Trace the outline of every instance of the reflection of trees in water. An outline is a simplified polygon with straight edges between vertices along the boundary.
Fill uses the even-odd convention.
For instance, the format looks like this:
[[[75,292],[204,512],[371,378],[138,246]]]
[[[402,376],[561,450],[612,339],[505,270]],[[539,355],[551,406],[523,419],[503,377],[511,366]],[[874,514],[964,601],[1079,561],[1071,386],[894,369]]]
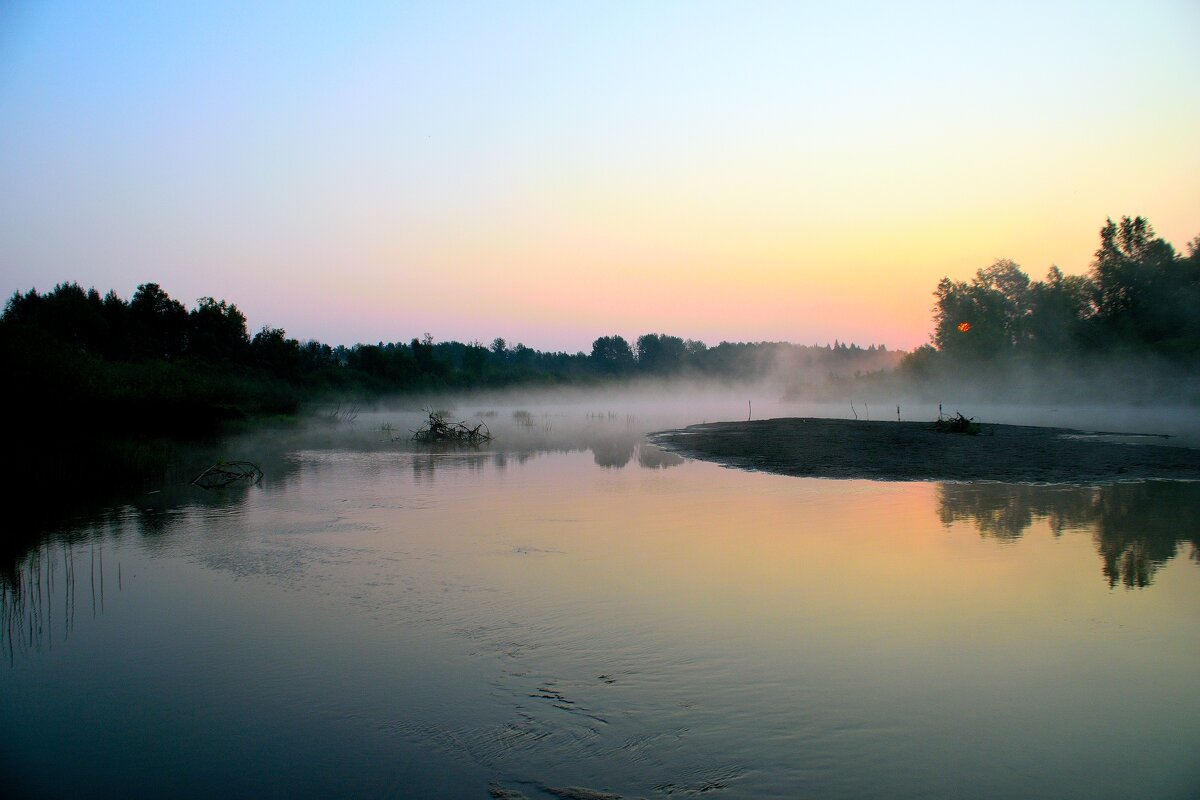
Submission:
[[[136,535],[151,552],[165,543],[179,521],[197,513],[212,516],[228,514],[243,506],[249,491],[264,491],[262,486],[235,485],[211,492],[189,485],[199,466],[215,459],[208,450],[175,446],[168,450],[149,449],[150,457],[134,471],[128,458],[116,457],[106,467],[121,474],[98,485],[115,487],[106,497],[89,490],[76,497],[65,473],[47,473],[43,484],[22,494],[22,511],[0,544],[0,644],[11,660],[17,651],[42,649],[64,639],[74,629],[76,608],[102,614],[106,591],[122,587],[121,565],[105,559],[106,544],[118,544],[127,536]],[[298,468],[271,460],[272,477],[281,482]],[[47,509],[39,514],[29,510]]]
[[[503,448],[412,448],[407,444],[373,440],[349,450],[335,439],[322,448],[304,440],[287,442],[289,450],[266,438],[190,447],[180,445],[127,448],[120,457],[106,458],[107,451],[91,459],[116,474],[111,487],[99,481],[84,498],[71,495],[69,474],[43,473],[45,479],[23,493],[19,511],[37,513],[18,514],[6,540],[0,540],[0,643],[11,659],[20,650],[39,650],[70,633],[77,608],[102,613],[106,589],[121,585],[120,564],[105,563],[105,543],[118,545],[126,536],[135,535],[149,552],[168,547],[180,522],[198,517],[218,521],[226,531],[253,493],[299,491],[299,481],[321,480],[325,474],[339,471],[347,459],[370,477],[384,476],[405,464],[416,483],[431,482],[439,468],[474,471],[523,464],[543,453],[591,453],[595,464],[605,469],[621,469],[633,462],[642,469],[662,469],[680,465],[685,459],[649,443],[628,421],[590,420],[584,428],[546,425],[511,437]],[[237,484],[211,491],[192,486],[189,481],[204,467],[231,454],[250,456],[266,473],[262,485]],[[331,458],[310,458],[296,455],[304,450],[332,453]],[[395,453],[399,458],[358,458],[374,452]]]
[[[647,442],[636,440],[596,443],[591,446],[596,464],[604,468],[623,468],[636,458],[638,466],[647,469],[663,469],[679,465],[685,461],[682,457]]]
[[[589,444],[595,464],[603,468],[623,468],[636,458],[638,466],[647,469],[663,469],[683,464],[684,458],[643,440],[639,436],[631,439],[614,439],[594,441]]]
[[[620,469],[635,461],[642,468],[659,469],[684,463],[682,458],[647,442],[634,416],[614,413],[587,413],[582,419],[566,415],[543,415],[535,417],[523,412],[535,424],[508,426],[498,424],[494,430],[495,436],[491,450],[495,451],[494,462],[500,469],[513,460],[522,463],[532,457],[548,453],[590,452],[596,465],[605,469]]]
[[[1180,544],[1189,543],[1190,557],[1200,562],[1200,483],[1152,481],[1094,487],[1074,487],[992,484],[941,484],[938,489],[939,517],[946,526],[957,521],[972,521],[984,536],[1010,541],[1020,538],[1035,520],[1045,520],[1055,537],[1067,530],[1090,530],[1102,561],[1102,571],[1111,586],[1142,587],[1149,586],[1158,568],[1176,556]]]
[[[963,520],[973,521],[984,536],[1005,540],[1018,540],[1035,519],[1045,519],[1054,535],[1058,536],[1065,530],[1089,528],[1094,518],[1094,488],[977,483],[973,484],[946,484],[939,485],[939,517],[944,525]]]
[[[77,612],[89,614],[93,617],[103,614],[106,591],[115,586],[119,592],[122,588],[121,562],[105,564],[103,540],[81,541],[66,537],[48,538],[16,560],[6,563],[0,574],[0,647],[12,666],[18,654],[52,649],[56,641],[65,641],[74,629]]]
[[[681,456],[646,442],[641,442],[638,448],[638,466],[649,469],[664,469],[682,464],[684,460]]]
[[[424,481],[431,480],[440,468],[478,471],[489,465],[502,470],[513,464],[522,464],[539,455],[549,453],[591,452],[596,465],[605,469],[621,469],[633,462],[644,469],[663,469],[683,464],[683,458],[648,442],[637,432],[621,436],[595,436],[562,443],[547,443],[540,446],[517,449],[491,450],[432,449],[412,452],[411,468],[415,480]]]
[[[465,450],[446,445],[437,445],[432,448],[411,453],[411,470],[414,482],[419,483],[431,481],[439,468],[447,467],[456,470],[465,469],[470,472],[477,472],[483,469],[491,456],[485,451],[471,449]]]
[[[636,438],[622,439],[597,440],[590,444],[595,464],[603,468],[623,468],[633,459],[638,442]]]
[[[662,469],[682,464],[684,459],[647,442],[643,433],[628,419],[609,413],[609,415],[589,414],[584,424],[568,424],[560,420],[558,425],[545,425],[537,429],[529,428],[503,433],[497,436],[505,451],[497,454],[496,463],[502,466],[506,459],[516,459],[522,462],[533,456],[545,453],[591,452],[594,464],[605,469],[620,469],[635,461],[641,467],[649,469]]]
[[[29,544],[4,551],[0,558],[0,649],[12,664],[19,654],[41,651],[67,639],[75,629],[77,617],[96,617],[104,614],[106,596],[125,590],[121,560],[112,553],[126,538],[134,535],[148,552],[161,548],[170,540],[179,523],[199,515],[214,519],[234,516],[243,507],[248,491],[261,491],[261,487],[235,487],[210,493],[185,484],[143,496],[135,503],[99,511],[74,527],[62,526],[43,532]]]
[[[1102,560],[1104,573],[1112,586],[1119,582],[1127,586],[1148,586],[1156,569],[1175,556],[1179,544],[1189,541],[1193,560],[1200,551],[1200,485],[1192,483],[1153,482],[1144,484],[1131,484],[1108,487],[1100,492],[1098,525],[1094,537]]]

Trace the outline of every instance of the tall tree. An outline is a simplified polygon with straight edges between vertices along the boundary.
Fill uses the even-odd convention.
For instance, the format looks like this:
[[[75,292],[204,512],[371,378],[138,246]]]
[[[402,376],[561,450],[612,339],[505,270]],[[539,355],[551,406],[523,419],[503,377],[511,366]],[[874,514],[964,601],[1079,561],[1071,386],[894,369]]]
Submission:
[[[644,334],[637,339],[637,361],[639,369],[645,372],[656,374],[669,374],[677,372],[683,368],[686,355],[686,346],[682,338],[665,334]]]
[[[1064,354],[1073,352],[1083,344],[1084,326],[1093,313],[1094,285],[1088,276],[1067,276],[1056,266],[1052,266],[1048,272],[1045,280],[1032,283],[1029,289],[1029,314],[1026,325],[1029,345],[1036,351],[1043,354]]]
[[[218,301],[211,297],[205,297],[200,299],[188,317],[188,339],[187,352],[191,355],[214,361],[242,362],[248,354],[250,342],[246,327],[246,318],[235,305],[222,300]]]
[[[1167,349],[1187,349],[1188,330],[1193,328],[1199,280],[1191,259],[1180,259],[1171,245],[1157,236],[1149,222],[1141,217],[1122,217],[1119,224],[1109,219],[1100,231],[1101,244],[1095,255],[1092,267],[1098,321],[1106,338],[1127,347],[1151,346]]]
[[[182,353],[187,343],[189,320],[187,311],[181,303],[172,299],[157,283],[144,283],[138,286],[129,304],[129,312],[133,323],[134,333],[144,350],[145,355],[157,358],[173,358]]]
[[[634,355],[632,349],[626,340],[618,335],[598,337],[593,343],[592,350],[589,358],[592,365],[597,371],[607,374],[619,374],[624,373],[632,369],[635,363]]]
[[[933,340],[938,350],[958,358],[990,358],[1012,348],[1011,332],[1013,324],[1005,315],[1009,304],[1003,293],[978,276],[970,283],[942,278],[935,291],[936,302],[934,312],[935,328]]]

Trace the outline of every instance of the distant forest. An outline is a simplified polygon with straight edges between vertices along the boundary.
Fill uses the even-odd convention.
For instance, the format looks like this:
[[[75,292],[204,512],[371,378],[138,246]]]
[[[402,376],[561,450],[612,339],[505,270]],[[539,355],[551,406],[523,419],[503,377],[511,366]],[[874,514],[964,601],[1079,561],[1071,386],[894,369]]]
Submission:
[[[590,353],[543,352],[498,338],[489,343],[436,342],[430,334],[404,342],[332,346],[316,341],[299,342],[278,328],[264,327],[251,337],[243,313],[232,303],[205,296],[189,310],[154,283],[141,284],[128,302],[113,291],[105,293],[62,282],[46,293],[18,292],[9,299],[0,320],[0,357],[10,381],[7,401],[28,416],[99,420],[106,428],[168,432],[211,427],[224,419],[294,413],[302,403],[367,399],[384,395],[525,386],[583,386],[643,379],[666,379],[687,376],[732,382],[760,378],[775,370],[791,371],[812,368],[835,376],[895,367],[902,354],[879,347],[840,343],[808,346],[768,342],[707,344],[666,334],[646,333],[631,343],[618,334],[596,338]]]
[[[296,412],[302,403],[455,390],[533,386],[585,386],[642,379],[690,377],[730,382],[775,377],[795,396],[849,396],[870,387],[883,392],[956,380],[997,387],[1015,366],[1049,370],[1056,365],[1085,364],[1098,359],[1154,359],[1194,374],[1200,363],[1200,236],[1180,255],[1141,217],[1106,222],[1088,275],[1067,275],[1053,266],[1043,281],[1034,281],[1012,261],[999,260],[967,281],[942,280],[936,288],[931,343],[908,354],[852,344],[804,346],[777,342],[707,344],[666,334],[647,333],[630,342],[618,335],[598,337],[589,353],[543,352],[497,338],[490,343],[437,342],[430,335],[399,342],[337,346],[289,338],[283,329],[265,327],[250,336],[243,313],[228,301],[203,297],[189,310],[153,282],[138,286],[131,299],[62,282],[47,292],[17,292],[9,299],[0,318],[0,365],[8,379],[4,401],[18,417],[99,425],[108,430],[166,433],[215,427],[223,420]]]

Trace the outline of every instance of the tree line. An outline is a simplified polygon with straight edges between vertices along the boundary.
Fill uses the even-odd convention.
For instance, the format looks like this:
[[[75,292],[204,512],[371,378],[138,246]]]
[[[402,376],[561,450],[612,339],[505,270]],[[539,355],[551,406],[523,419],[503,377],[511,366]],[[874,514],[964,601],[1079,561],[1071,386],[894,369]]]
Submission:
[[[140,284],[130,299],[67,282],[46,291],[15,292],[0,315],[0,361],[12,387],[3,401],[18,413],[88,420],[115,429],[173,429],[210,425],[243,415],[292,414],[302,402],[332,397],[530,385],[587,385],[643,378],[705,377],[728,381],[759,377],[783,364],[793,367],[814,366],[836,373],[878,368],[899,358],[883,346],[843,344],[804,346],[775,342],[707,344],[661,333],[647,333],[630,342],[619,335],[599,336],[588,353],[544,352],[497,337],[487,346],[479,342],[435,341],[430,334],[398,342],[333,346],[314,340],[302,342],[278,328],[265,326],[251,336],[243,313],[234,303],[203,296],[190,310],[155,283]]]
[[[1019,358],[1035,361],[1069,360],[1090,355],[1119,356],[1154,355],[1170,361],[1194,366],[1200,357],[1200,235],[1188,244],[1186,256],[1158,236],[1146,219],[1123,217],[1118,224],[1109,218],[1100,230],[1100,243],[1086,275],[1067,275],[1053,265],[1043,281],[1032,280],[1014,261],[1004,259],[978,271],[970,281],[941,280],[936,288],[931,344],[912,352],[905,364],[911,370],[940,362],[958,364]]]
[[[843,343],[806,346],[780,342],[723,342],[711,347],[701,341],[651,332],[630,341],[619,335],[598,336],[589,352],[541,351],[497,337],[490,343],[434,340],[430,334],[403,341],[337,346],[289,337],[283,329],[265,326],[251,336],[241,309],[227,301],[203,296],[189,309],[154,283],[141,284],[129,300],[67,282],[46,291],[15,292],[0,314],[0,363],[9,387],[1,402],[14,414],[48,419],[79,420],[111,430],[174,430],[210,426],[245,415],[292,414],[304,402],[326,398],[517,386],[595,385],[606,382],[687,376],[733,382],[776,374],[791,381],[795,395],[853,394],[870,385],[886,390],[896,380],[929,382],[936,378],[1003,385],[1005,364],[1045,365],[1087,361],[1087,356],[1154,356],[1193,372],[1200,363],[1200,236],[1181,255],[1140,216],[1103,225],[1089,273],[1069,276],[1053,265],[1043,280],[1033,280],[1014,262],[1000,259],[965,282],[945,278],[936,286],[931,343],[907,354]],[[882,374],[899,364],[896,375]]]

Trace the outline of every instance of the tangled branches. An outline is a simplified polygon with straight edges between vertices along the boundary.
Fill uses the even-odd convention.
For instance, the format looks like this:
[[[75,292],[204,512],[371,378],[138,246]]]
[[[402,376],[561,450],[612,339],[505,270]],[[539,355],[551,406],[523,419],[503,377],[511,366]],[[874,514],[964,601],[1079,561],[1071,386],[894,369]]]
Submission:
[[[413,433],[412,440],[424,443],[449,443],[476,446],[490,441],[492,437],[486,424],[481,421],[474,428],[462,421],[449,423],[444,412],[438,411],[427,411],[428,419],[424,425]]]
[[[967,418],[961,412],[957,412],[955,417],[942,417],[941,414],[935,422],[935,427],[938,431],[954,433],[963,433],[971,435],[978,435],[981,431],[981,427],[979,423],[975,422],[974,418]]]
[[[191,483],[202,488],[208,489],[223,488],[236,483],[257,484],[263,479],[263,471],[256,464],[246,461],[220,461],[204,469]]]

